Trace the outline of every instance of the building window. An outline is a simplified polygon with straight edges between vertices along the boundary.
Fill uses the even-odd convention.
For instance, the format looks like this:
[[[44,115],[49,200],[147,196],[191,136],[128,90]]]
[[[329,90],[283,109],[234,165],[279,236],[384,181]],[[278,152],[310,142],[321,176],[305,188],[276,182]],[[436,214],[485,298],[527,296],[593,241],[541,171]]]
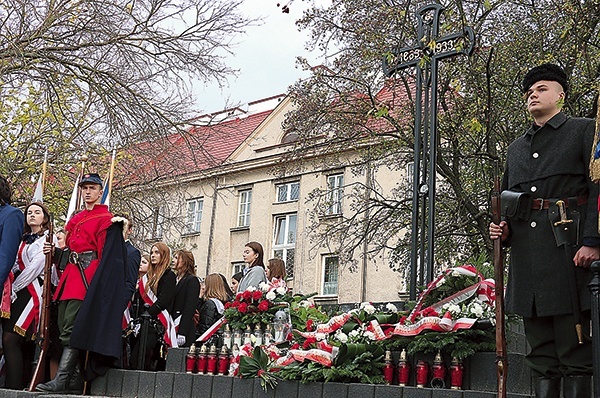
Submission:
[[[282,216],[276,216],[275,219],[274,244],[273,245],[274,257],[283,259],[285,263],[287,278],[294,278],[294,260],[296,236],[297,214],[290,214]]]
[[[161,207],[154,208],[152,216],[152,228],[151,239],[162,239],[163,235],[164,225],[165,219],[164,214],[164,210],[163,206],[159,206]]]
[[[280,184],[276,185],[276,191],[277,193],[276,202],[280,203],[281,202],[297,201],[299,197],[299,182],[289,182],[291,183]]]
[[[243,191],[239,191],[239,204],[238,223],[237,227],[246,227],[250,225],[250,206],[252,198],[252,190],[245,190]]]
[[[242,272],[246,265],[246,263],[242,262],[233,262],[232,265],[232,275],[234,275],[237,273]]]
[[[335,175],[331,175],[327,177],[327,202],[328,206],[326,214],[331,215],[338,214],[342,214],[342,208],[343,186],[344,183],[343,174],[337,174]]]
[[[338,295],[338,276],[339,260],[338,256],[323,256],[323,278],[322,295]]]
[[[186,233],[199,233],[202,219],[203,203],[203,198],[195,198],[197,199],[188,200],[187,203],[186,231]]]

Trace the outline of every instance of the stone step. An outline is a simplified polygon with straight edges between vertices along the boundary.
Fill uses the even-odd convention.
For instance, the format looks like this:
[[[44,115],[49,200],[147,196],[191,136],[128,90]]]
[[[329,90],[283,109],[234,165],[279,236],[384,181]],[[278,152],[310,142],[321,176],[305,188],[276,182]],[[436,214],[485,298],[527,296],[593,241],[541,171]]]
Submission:
[[[148,372],[111,369],[107,375],[93,382],[91,394],[95,396],[160,398],[205,397],[232,398],[276,398],[280,397],[291,398],[435,398],[496,398],[496,392],[423,388],[380,385],[336,383],[338,382],[302,384],[296,381],[279,381],[275,389],[263,390],[259,379],[243,379],[230,377],[168,372]],[[532,398],[530,394],[507,393],[507,398]]]
[[[479,352],[469,358],[465,363],[465,368],[463,388],[476,391],[487,391],[491,392],[496,391],[497,382],[495,356],[495,352]],[[518,394],[533,394],[533,389],[530,370],[524,361],[524,354],[508,353],[507,356],[508,361],[507,392]],[[182,373],[185,372],[185,357],[188,350],[181,348],[176,349],[170,349],[167,357],[166,368],[168,372]],[[434,355],[430,354],[413,358],[413,364],[419,359],[423,359],[431,364],[433,360]],[[414,385],[414,373],[409,384]]]

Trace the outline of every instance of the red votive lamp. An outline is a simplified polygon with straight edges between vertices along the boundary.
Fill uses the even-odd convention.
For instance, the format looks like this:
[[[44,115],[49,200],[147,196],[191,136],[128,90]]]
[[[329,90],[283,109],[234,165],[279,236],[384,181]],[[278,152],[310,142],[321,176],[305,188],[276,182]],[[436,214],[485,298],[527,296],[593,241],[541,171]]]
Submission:
[[[218,369],[218,374],[225,375],[227,375],[229,370],[229,366],[230,362],[228,350],[226,346],[223,346],[219,354]]]
[[[432,372],[433,378],[432,376],[431,386],[434,388],[444,388],[445,384],[446,368],[441,356],[441,352],[438,352],[434,360],[432,367]]]
[[[387,384],[391,384],[393,383],[394,371],[394,367],[391,352],[389,350],[385,352],[385,357],[384,362],[385,364],[383,370],[384,379],[386,380]]]
[[[422,388],[427,384],[429,373],[429,367],[428,363],[422,360],[417,361],[416,370],[416,386]]]
[[[196,351],[195,346],[196,345],[192,344],[186,356],[186,373],[195,373],[197,372],[196,367]]]
[[[209,374],[214,374],[217,369],[217,350],[215,345],[213,344],[210,348],[210,350],[207,357],[207,365],[206,372]]]
[[[410,377],[410,366],[406,358],[406,350],[403,349],[400,355],[397,368],[397,372],[398,384],[401,386],[405,386],[408,384]]]
[[[453,358],[450,368],[451,389],[462,389],[464,369],[463,365],[457,358]]]
[[[207,350],[206,345],[202,345],[199,352],[197,357],[196,364],[197,373],[201,374],[206,372],[207,362]]]

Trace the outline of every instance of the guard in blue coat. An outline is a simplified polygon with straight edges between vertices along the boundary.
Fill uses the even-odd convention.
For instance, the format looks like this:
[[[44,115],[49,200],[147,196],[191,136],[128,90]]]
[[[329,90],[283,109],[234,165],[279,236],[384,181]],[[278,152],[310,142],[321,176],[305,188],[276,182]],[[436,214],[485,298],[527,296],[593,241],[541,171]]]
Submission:
[[[12,194],[10,186],[6,178],[0,176],[0,286],[3,286],[10,271],[15,263],[17,253],[23,232],[25,222],[23,213],[18,209],[11,205],[11,198]]]

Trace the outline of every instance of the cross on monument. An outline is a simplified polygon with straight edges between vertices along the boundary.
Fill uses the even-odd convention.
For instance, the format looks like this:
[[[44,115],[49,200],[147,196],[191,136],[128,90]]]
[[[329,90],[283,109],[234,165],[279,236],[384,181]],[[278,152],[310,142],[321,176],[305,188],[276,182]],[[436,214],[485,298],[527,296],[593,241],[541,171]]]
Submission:
[[[414,151],[411,258],[410,300],[416,300],[417,268],[419,266],[420,286],[433,280],[434,237],[437,145],[439,140],[437,132],[437,92],[438,62],[443,59],[461,54],[471,55],[475,44],[475,35],[472,27],[464,27],[462,31],[441,37],[439,35],[439,21],[444,8],[438,4],[431,4],[421,7],[416,13],[418,23],[417,40],[414,46],[393,49],[383,60],[383,71],[388,78],[403,68],[416,67],[415,119],[414,126]]]

